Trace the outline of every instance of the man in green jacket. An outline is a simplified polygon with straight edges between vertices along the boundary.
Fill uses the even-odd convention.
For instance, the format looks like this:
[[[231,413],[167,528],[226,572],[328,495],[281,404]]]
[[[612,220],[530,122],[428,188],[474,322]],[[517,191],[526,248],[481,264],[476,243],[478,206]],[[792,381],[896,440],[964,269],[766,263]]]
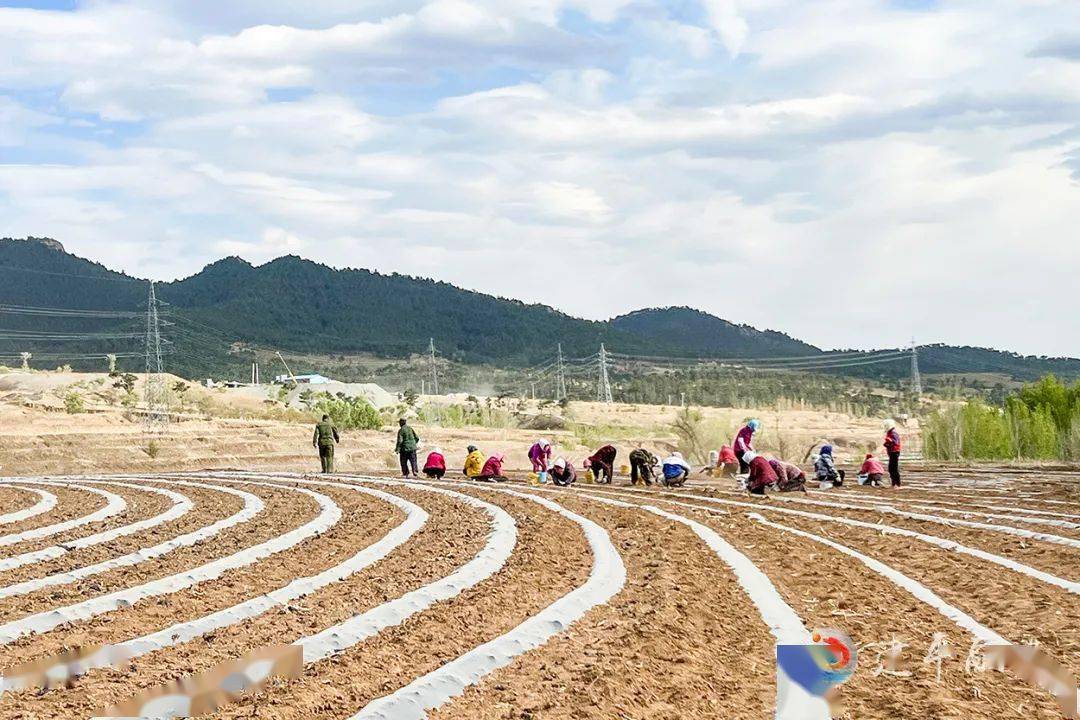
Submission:
[[[321,462],[322,473],[334,473],[334,444],[340,441],[338,430],[331,422],[329,415],[324,414],[321,421],[316,425],[313,437],[313,447],[318,448]]]
[[[402,417],[399,421],[399,429],[395,449],[399,457],[402,476],[406,478],[410,477],[410,467],[412,476],[418,476],[417,461],[417,450],[419,443],[419,438],[413,428],[407,425],[407,420]]]

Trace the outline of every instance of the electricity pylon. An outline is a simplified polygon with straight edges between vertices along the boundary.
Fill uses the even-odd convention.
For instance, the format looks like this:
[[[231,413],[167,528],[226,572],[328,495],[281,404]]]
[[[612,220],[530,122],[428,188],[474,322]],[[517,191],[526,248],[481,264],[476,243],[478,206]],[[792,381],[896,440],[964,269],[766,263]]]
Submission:
[[[150,282],[146,321],[145,354],[145,370],[144,401],[146,408],[146,423],[148,432],[162,431],[168,422],[167,399],[162,359],[159,315],[154,283]]]
[[[599,376],[597,388],[597,402],[601,402],[609,404],[613,402],[612,392],[609,379],[607,353],[603,342],[600,347],[599,356]]]

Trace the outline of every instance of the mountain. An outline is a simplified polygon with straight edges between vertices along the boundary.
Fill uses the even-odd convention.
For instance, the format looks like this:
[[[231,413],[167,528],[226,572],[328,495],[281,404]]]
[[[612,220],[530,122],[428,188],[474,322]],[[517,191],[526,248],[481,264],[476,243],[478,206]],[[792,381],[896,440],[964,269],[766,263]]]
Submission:
[[[191,377],[208,375],[241,377],[251,358],[250,347],[316,355],[370,354],[396,359],[423,352],[431,337],[442,356],[462,363],[522,368],[548,362],[558,341],[569,358],[592,355],[602,342],[612,352],[641,356],[741,358],[829,356],[833,355],[779,332],[739,325],[687,307],[645,309],[602,322],[578,319],[548,307],[464,290],[443,282],[358,269],[339,270],[288,255],[257,267],[235,256],[219,260],[191,277],[156,285],[157,298],[162,301],[169,369]],[[148,283],[69,253],[54,239],[0,239],[0,305],[18,306],[0,309],[0,363],[11,364],[22,350],[33,352],[40,366],[54,366],[74,355],[73,367],[92,360],[98,368],[105,352],[119,352],[123,369],[141,369]],[[939,345],[920,348],[920,363],[923,373],[975,372],[997,374],[1027,380],[1052,371],[1066,378],[1080,377],[1080,360],[1026,357],[994,350]],[[898,379],[908,372],[905,362],[844,368],[843,373]],[[44,314],[32,308],[66,308],[79,314]]]
[[[611,327],[627,333],[648,338],[665,346],[679,348],[679,354],[689,356],[741,358],[820,355],[824,352],[816,347],[797,340],[785,334],[771,330],[761,331],[746,325],[737,325],[690,307],[646,308],[610,320]]]

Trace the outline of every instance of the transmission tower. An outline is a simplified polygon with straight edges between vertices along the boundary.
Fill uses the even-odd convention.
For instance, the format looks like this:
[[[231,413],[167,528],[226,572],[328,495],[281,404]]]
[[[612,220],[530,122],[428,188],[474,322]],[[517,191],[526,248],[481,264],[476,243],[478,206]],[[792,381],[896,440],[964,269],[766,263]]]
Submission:
[[[911,344],[911,382],[913,391],[917,398],[921,399],[923,390],[922,389],[921,378],[918,365],[917,347],[913,338]]]
[[[603,342],[600,347],[599,356],[599,376],[597,388],[597,402],[601,402],[611,404],[613,400],[608,371],[608,364],[607,353]]]
[[[556,401],[561,401],[567,398],[563,357],[561,343],[558,344],[556,386],[555,397]]]
[[[432,386],[432,393],[438,396],[439,392],[437,370],[436,363],[435,350],[433,338],[429,338],[429,357]]]
[[[168,420],[167,400],[162,359],[159,315],[154,283],[150,282],[146,320],[145,355],[145,373],[144,400],[146,407],[146,418],[147,430],[151,432],[163,430]]]
[[[21,352],[20,355],[22,363],[22,370],[27,371],[30,369],[29,362],[32,357],[32,353],[28,352]]]

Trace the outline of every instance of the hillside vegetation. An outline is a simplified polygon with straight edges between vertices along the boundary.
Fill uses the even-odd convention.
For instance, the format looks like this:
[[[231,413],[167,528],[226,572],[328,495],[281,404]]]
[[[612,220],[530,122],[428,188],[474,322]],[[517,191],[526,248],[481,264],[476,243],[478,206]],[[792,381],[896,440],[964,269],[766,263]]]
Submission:
[[[495,368],[523,368],[548,361],[558,341],[568,356],[588,356],[603,342],[609,350],[629,355],[721,358],[828,357],[832,354],[779,332],[738,325],[691,308],[659,308],[637,311],[603,323],[575,318],[545,306],[498,298],[426,279],[354,269],[337,270],[290,255],[256,267],[236,257],[219,260],[191,277],[156,286],[164,311],[168,368],[182,375],[245,378],[256,349],[320,357],[348,366],[347,358],[360,354],[402,360],[423,352],[433,337],[442,363]],[[23,350],[34,352],[37,367],[101,365],[105,352],[121,353],[120,368],[139,370],[148,283],[65,252],[56,241],[1,239],[0,244],[0,303],[25,307],[113,311],[114,315],[66,316],[4,313],[0,320],[0,363],[12,364]],[[1033,380],[1050,371],[1064,378],[1080,378],[1080,360],[1027,357],[988,349],[938,345],[919,348],[923,373],[983,373],[1014,381]],[[903,361],[834,370],[830,373],[893,381],[909,374]],[[634,389],[635,398],[667,393],[669,382],[662,387]],[[456,376],[477,381],[478,373],[457,371]]]

